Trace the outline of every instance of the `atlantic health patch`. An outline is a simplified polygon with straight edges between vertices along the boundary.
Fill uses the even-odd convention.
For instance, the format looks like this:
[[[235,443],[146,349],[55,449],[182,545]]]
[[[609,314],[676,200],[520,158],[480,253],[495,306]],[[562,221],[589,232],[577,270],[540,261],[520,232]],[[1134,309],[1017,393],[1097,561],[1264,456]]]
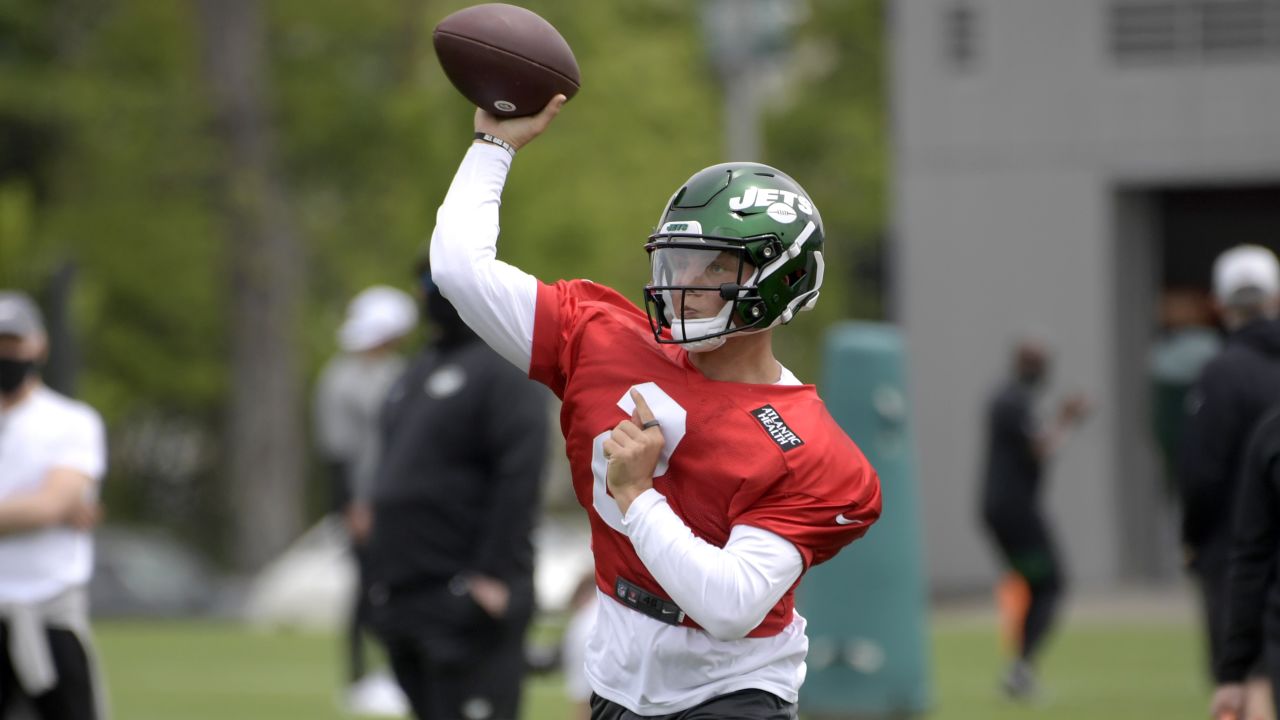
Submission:
[[[775,409],[767,404],[750,412],[767,432],[771,438],[784,452],[789,451],[804,444],[803,440],[791,430]]]

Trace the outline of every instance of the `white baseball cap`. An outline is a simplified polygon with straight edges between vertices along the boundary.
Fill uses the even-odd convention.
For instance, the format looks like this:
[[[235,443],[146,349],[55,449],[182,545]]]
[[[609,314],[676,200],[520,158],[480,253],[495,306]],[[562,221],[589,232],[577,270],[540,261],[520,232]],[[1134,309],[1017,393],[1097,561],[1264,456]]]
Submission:
[[[1239,245],[1224,252],[1215,260],[1213,268],[1213,289],[1215,298],[1224,305],[1232,304],[1242,290],[1253,290],[1264,296],[1273,298],[1280,295],[1280,266],[1274,253],[1268,248],[1257,245]]]
[[[417,305],[408,293],[388,286],[378,285],[363,290],[349,303],[344,321],[337,333],[339,346],[346,352],[363,352],[405,335],[412,331],[418,320]]]
[[[0,290],[0,335],[13,335],[24,339],[44,334],[44,325],[38,306],[29,296],[24,293],[16,291]]]

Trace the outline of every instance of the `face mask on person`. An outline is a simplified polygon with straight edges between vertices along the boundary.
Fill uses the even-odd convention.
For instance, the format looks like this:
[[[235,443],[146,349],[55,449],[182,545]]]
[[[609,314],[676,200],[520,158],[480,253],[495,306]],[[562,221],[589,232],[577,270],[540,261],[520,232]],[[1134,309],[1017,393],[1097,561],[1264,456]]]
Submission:
[[[13,358],[0,358],[0,395],[12,395],[23,385],[34,369],[35,361]]]
[[[1047,379],[1047,370],[1042,366],[1038,365],[1031,367],[1025,367],[1019,370],[1019,378],[1023,384],[1033,388],[1038,388],[1044,385]]]
[[[448,346],[461,344],[473,338],[474,334],[458,314],[454,306],[437,290],[433,289],[427,292],[424,304],[423,315],[429,328],[434,328],[437,344]]]

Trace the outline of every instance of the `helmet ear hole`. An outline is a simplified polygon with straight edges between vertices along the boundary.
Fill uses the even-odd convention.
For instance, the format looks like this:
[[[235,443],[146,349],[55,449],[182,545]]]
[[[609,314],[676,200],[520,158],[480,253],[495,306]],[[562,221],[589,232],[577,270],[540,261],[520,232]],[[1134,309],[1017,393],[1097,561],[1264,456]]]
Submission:
[[[808,274],[804,268],[800,268],[784,276],[783,281],[785,285],[789,288],[795,287],[803,281]]]

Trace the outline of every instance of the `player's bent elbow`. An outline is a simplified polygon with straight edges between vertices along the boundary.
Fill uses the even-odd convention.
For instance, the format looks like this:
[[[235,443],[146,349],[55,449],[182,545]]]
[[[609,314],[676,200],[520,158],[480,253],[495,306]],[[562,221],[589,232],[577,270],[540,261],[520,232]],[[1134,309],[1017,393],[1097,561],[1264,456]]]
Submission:
[[[759,625],[762,619],[755,619],[739,617],[713,617],[706,620],[697,620],[707,633],[717,640],[722,641],[732,641],[744,639],[754,629]]]
[[[465,263],[455,262],[448,253],[442,253],[434,252],[435,244],[434,242],[430,256],[431,270],[431,281],[446,298],[451,298],[459,287],[465,282]]]
[[[744,639],[750,631],[750,629],[743,630],[739,626],[727,629],[722,628],[719,632],[708,630],[708,634],[717,640],[725,642]]]

